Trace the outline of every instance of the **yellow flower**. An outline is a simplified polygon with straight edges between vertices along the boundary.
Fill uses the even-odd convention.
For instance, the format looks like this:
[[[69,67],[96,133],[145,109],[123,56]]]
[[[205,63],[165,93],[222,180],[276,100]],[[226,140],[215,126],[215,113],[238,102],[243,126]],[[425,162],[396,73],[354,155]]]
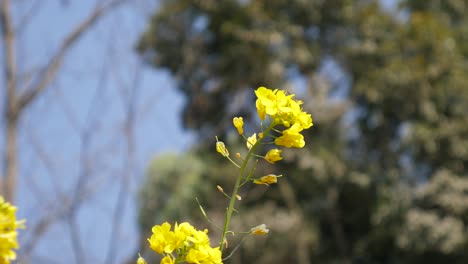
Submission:
[[[178,224],[176,222],[174,229],[174,233],[179,234],[179,236],[186,236],[181,239],[185,240],[187,238],[185,237],[191,236],[196,230],[194,227],[187,222],[182,222],[184,223]]]
[[[255,133],[247,139],[246,145],[249,150],[254,146],[257,141],[256,133]]]
[[[258,114],[261,120],[264,120],[266,116],[266,106],[272,106],[275,99],[275,95],[273,91],[264,87],[259,87],[255,92],[256,95],[258,99],[256,101],[256,106]]]
[[[211,248],[207,229],[202,231],[196,229],[186,221],[180,224],[175,223],[173,232],[171,229],[171,225],[166,222],[161,225],[155,225],[153,228],[153,234],[149,240],[151,248],[158,253],[165,256],[160,263],[163,264],[173,264],[177,260],[184,261],[188,263],[198,263],[202,264],[217,263],[222,263],[221,256],[221,251],[217,248]],[[146,264],[142,258],[140,257],[137,264]],[[174,256],[173,254],[179,254],[184,251],[183,255]]]
[[[298,123],[303,129],[307,129],[311,127],[312,125],[312,120],[311,115],[306,112],[303,111],[301,107],[302,101],[289,100],[289,106],[291,110],[291,111],[282,117],[283,119],[283,125],[286,121],[286,123],[293,124]],[[289,128],[289,125],[285,126]]]
[[[175,260],[169,255],[165,256],[161,261],[160,264],[174,264],[175,262]]]
[[[16,254],[14,250],[19,248],[19,245],[17,241],[17,228],[24,228],[24,220],[16,221],[16,212],[17,208],[4,200],[2,196],[0,196],[0,263],[4,264],[8,264],[12,261],[16,259]]]
[[[269,228],[268,230],[265,224],[261,224],[261,225],[255,227],[251,229],[250,233],[254,235],[263,235],[269,233]]]
[[[297,123],[296,123],[288,129],[284,130],[281,137],[275,139],[275,144],[279,146],[284,146],[290,148],[292,147],[301,148],[305,146],[305,143],[303,135],[299,133],[304,129]]]
[[[165,253],[170,254],[176,249],[181,246],[184,241],[179,234],[177,237],[176,234],[170,230],[172,226],[166,222],[161,225],[155,225],[152,229],[153,235],[148,240],[150,244],[150,248],[151,248],[156,252],[160,254]]]
[[[194,231],[188,239],[191,242],[195,244],[208,244],[209,246],[209,238],[207,235],[208,231],[207,229],[203,230],[205,231],[195,230]]]
[[[228,157],[229,156],[229,152],[225,145],[222,141],[217,141],[216,144],[216,148],[217,152],[218,152],[225,157]]]
[[[190,249],[185,259],[187,263],[208,264],[222,264],[221,253],[218,246],[217,248],[212,248],[208,245],[203,245],[196,248],[194,248]]]
[[[307,129],[311,127],[313,125],[312,120],[312,119],[311,115],[305,112],[299,112],[301,113],[297,114],[296,121],[300,124],[303,129]]]
[[[202,252],[198,250],[194,249],[190,249],[186,257],[187,264],[188,263],[201,263],[205,262],[208,257],[207,255]]]
[[[259,179],[255,179],[254,182],[256,184],[263,184],[268,185],[277,183],[277,178],[281,176],[270,174],[265,176],[264,176]]]
[[[233,119],[233,123],[239,134],[240,135],[242,135],[244,131],[243,130],[243,124],[244,126],[243,118],[241,117],[234,117]]]
[[[265,157],[265,160],[272,164],[273,164],[277,161],[282,160],[281,154],[282,152],[282,150],[276,149],[270,149],[272,150],[268,151]]]

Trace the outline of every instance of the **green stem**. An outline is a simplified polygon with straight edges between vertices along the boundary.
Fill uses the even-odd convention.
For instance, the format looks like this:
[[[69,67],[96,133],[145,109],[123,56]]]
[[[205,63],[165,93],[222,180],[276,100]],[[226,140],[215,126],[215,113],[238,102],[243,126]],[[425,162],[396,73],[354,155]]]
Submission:
[[[227,210],[224,224],[222,236],[220,244],[220,249],[222,253],[225,248],[226,237],[230,224],[236,200],[236,197],[240,188],[242,179],[246,168],[250,159],[254,154],[254,152],[261,142],[266,136],[273,127],[273,123],[265,130],[263,138],[259,139],[250,149],[240,168],[240,171],[235,184],[230,200],[229,206]]]

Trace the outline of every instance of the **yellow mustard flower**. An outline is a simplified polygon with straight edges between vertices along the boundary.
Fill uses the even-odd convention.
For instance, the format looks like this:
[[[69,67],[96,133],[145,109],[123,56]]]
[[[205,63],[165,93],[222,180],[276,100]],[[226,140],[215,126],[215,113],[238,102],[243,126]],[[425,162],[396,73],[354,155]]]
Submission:
[[[161,225],[157,225],[152,228],[152,232],[153,232],[152,236],[148,239],[150,246],[154,251],[160,254],[165,253],[169,254],[173,252],[177,248],[178,248],[183,241],[178,240],[174,232],[171,231],[171,225],[166,222]]]
[[[229,156],[229,152],[224,143],[225,142],[219,141],[217,141],[216,144],[216,148],[217,152],[218,152],[225,157],[228,157]]]
[[[207,229],[203,230],[205,231],[195,230],[194,231],[188,239],[191,242],[195,244],[204,244],[209,245],[209,238],[207,235],[208,231]]]
[[[307,129],[311,127],[312,125],[312,120],[311,115],[303,111],[301,107],[302,101],[297,101],[291,100],[290,103],[291,110],[291,114],[288,116],[288,120],[293,123],[298,123],[303,129]]]
[[[17,208],[4,200],[3,196],[0,196],[0,263],[8,264],[12,261],[16,259],[16,254],[14,250],[20,248],[17,239],[17,228],[24,228],[24,220],[18,221],[16,219],[16,212]]]
[[[271,90],[265,87],[260,87],[255,91],[256,97],[257,95],[256,105],[257,111],[259,116],[261,120],[265,120],[266,116],[266,108],[267,106],[271,107],[274,103],[273,102],[275,99],[275,93]]]
[[[279,112],[291,112],[291,109],[287,106],[294,95],[286,95],[285,91],[280,90],[276,89],[275,90],[271,90],[265,87],[259,87],[255,92],[257,99],[256,104],[258,113],[261,119],[264,120],[265,113],[271,116],[276,116]]]
[[[242,135],[244,133],[243,129],[244,121],[243,123],[243,118],[241,117],[234,117],[233,119],[233,123],[239,134],[240,135]]]
[[[248,137],[246,144],[246,145],[249,150],[254,146],[257,141],[257,137],[255,132],[252,136]]]
[[[299,133],[304,129],[297,123],[282,132],[282,136],[279,137],[274,140],[275,144],[279,146],[284,146],[290,148],[292,147],[301,148],[305,146],[305,143],[303,135]]]
[[[277,178],[281,176],[270,174],[265,176],[264,176],[258,179],[255,179],[254,182],[256,184],[263,184],[268,185],[277,183]]]
[[[270,152],[269,150],[265,156],[265,160],[270,163],[273,164],[277,161],[282,160],[281,154],[282,152],[282,150],[276,149],[271,149]]]
[[[192,235],[196,230],[194,227],[187,222],[182,222],[184,223],[178,224],[176,222],[174,229],[174,233],[179,234],[180,237],[184,237],[182,239],[184,240],[188,237]]]
[[[265,224],[261,224],[261,225],[255,227],[251,229],[250,233],[254,235],[264,235],[269,233],[269,229],[267,228]]]
[[[208,264],[221,264],[222,262],[221,256],[221,252],[218,247],[216,248],[211,248],[211,247],[204,245],[198,246],[200,247],[190,249],[185,259],[187,263]]]
[[[157,225],[153,227],[153,234],[148,240],[150,243],[150,247],[156,252],[165,256],[160,263],[165,264],[173,264],[177,260],[184,261],[188,263],[221,263],[221,252],[219,248],[211,248],[207,229],[202,231],[196,229],[187,222],[179,224],[175,223],[173,231],[171,231],[171,225],[166,222],[161,225]],[[181,252],[186,252],[181,255],[174,257],[173,254],[181,254]]]

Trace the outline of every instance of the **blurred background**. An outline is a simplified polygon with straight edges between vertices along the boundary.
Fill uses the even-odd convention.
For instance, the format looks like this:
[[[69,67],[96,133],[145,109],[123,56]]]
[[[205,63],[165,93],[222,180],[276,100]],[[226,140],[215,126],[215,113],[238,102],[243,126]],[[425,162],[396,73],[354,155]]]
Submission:
[[[244,147],[231,123],[234,116],[243,116],[247,135],[258,129],[253,90],[260,86],[285,89],[304,101],[304,109],[313,115],[314,126],[306,132],[306,148],[283,151],[284,160],[274,165],[259,163],[258,173],[284,174],[278,185],[245,187],[232,230],[246,230],[263,222],[270,227],[270,235],[259,238],[247,238],[228,263],[468,263],[468,48],[468,0],[328,0],[100,0],[9,0],[1,0],[1,71],[0,194],[18,206],[18,217],[27,219],[27,230],[20,231],[17,263],[134,263],[139,253],[158,264],[157,255],[149,250],[146,240],[153,225],[168,221],[189,221],[199,228],[209,228],[213,243],[219,242],[217,230],[202,217],[195,196],[209,215],[220,226],[227,202],[215,187],[220,184],[229,193],[237,171],[214,150],[215,135],[227,143],[231,152],[242,151]],[[229,244],[236,245],[236,236]]]

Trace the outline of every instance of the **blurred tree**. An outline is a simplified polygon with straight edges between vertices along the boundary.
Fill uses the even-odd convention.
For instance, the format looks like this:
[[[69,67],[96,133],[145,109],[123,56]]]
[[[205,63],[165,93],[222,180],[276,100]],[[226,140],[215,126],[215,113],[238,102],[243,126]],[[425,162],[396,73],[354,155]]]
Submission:
[[[302,0],[286,1],[206,1],[180,0],[163,2],[140,41],[137,49],[149,64],[167,69],[178,79],[178,88],[187,98],[183,119],[185,126],[198,131],[201,139],[209,140],[199,146],[201,156],[210,156],[214,135],[229,137],[233,130],[230,117],[241,115],[255,125],[252,90],[258,86],[285,87],[305,100],[304,108],[313,114],[315,125],[308,134],[309,147],[294,153],[285,150],[285,161],[274,168],[288,175],[257,204],[245,202],[246,210],[273,202],[275,209],[297,214],[308,235],[305,239],[295,235],[290,239],[280,236],[284,247],[275,247],[274,243],[262,246],[262,258],[245,247],[234,263],[251,262],[262,263],[283,262],[306,263],[466,263],[468,256],[462,249],[467,245],[467,221],[463,206],[468,162],[468,90],[466,34],[468,18],[463,15],[468,7],[468,1],[401,1],[399,10],[382,9],[378,1],[306,1]],[[276,256],[272,261],[268,256]]]

